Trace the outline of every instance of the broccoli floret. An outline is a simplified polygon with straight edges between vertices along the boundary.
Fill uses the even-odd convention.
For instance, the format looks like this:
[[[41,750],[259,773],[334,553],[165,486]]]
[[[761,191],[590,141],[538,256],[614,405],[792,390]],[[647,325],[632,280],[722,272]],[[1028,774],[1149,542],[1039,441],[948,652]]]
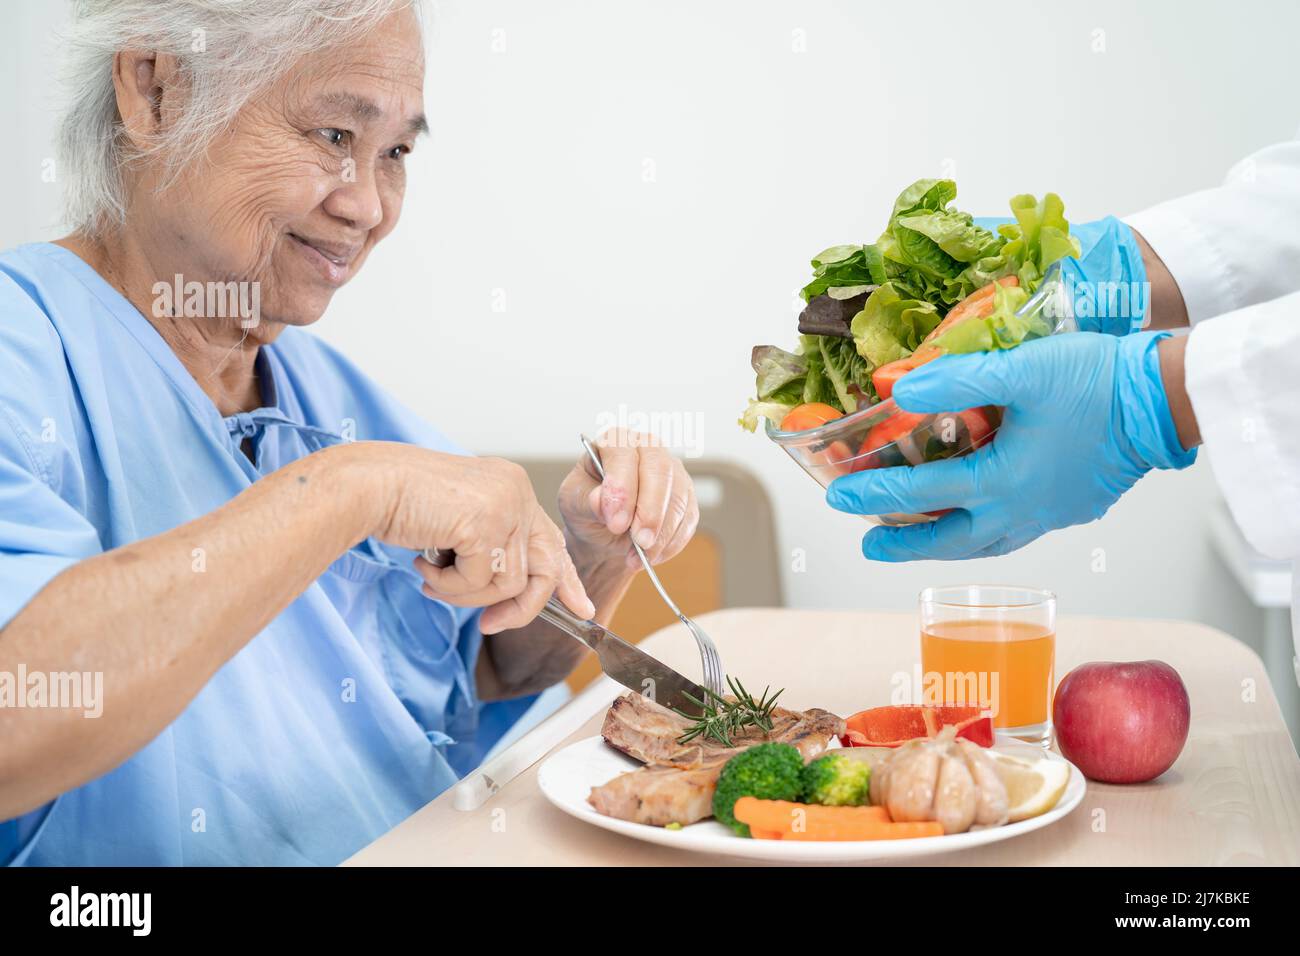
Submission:
[[[742,836],[750,836],[749,826],[734,819],[733,811],[736,801],[745,795],[761,799],[796,801],[799,797],[802,785],[803,758],[795,747],[782,743],[763,743],[751,747],[734,756],[725,764],[719,777],[713,800],[713,812],[716,819]]]
[[[833,752],[821,756],[804,767],[802,773],[802,794],[804,802],[833,806],[859,806],[869,803],[870,768],[867,763],[848,757],[841,753]]]

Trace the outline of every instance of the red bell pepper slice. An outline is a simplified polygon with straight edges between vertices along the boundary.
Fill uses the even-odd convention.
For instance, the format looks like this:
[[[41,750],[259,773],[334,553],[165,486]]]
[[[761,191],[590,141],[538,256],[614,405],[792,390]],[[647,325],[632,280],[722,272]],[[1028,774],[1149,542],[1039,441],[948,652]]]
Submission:
[[[993,719],[977,707],[955,706],[893,705],[873,708],[856,713],[846,720],[847,732],[839,738],[843,746],[897,747],[912,739],[936,736],[943,727],[952,725],[957,728],[957,736],[970,740],[980,746],[989,747],[994,743]]]

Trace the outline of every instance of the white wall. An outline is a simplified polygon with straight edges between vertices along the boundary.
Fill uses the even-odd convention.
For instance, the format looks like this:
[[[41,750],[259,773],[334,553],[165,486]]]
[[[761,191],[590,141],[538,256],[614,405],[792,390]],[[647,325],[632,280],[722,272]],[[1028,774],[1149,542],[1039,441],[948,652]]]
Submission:
[[[451,434],[474,448],[508,454],[576,454],[576,434],[618,407],[701,416],[705,454],[743,462],[759,474],[777,503],[783,552],[806,548],[808,572],[787,575],[787,601],[798,606],[909,607],[924,584],[964,581],[1026,582],[1055,589],[1063,612],[1195,618],[1256,642],[1260,623],[1208,547],[1205,514],[1216,494],[1208,465],[1146,479],[1101,522],[1053,535],[1012,556],[956,566],[867,564],[857,552],[861,521],[825,509],[818,489],[777,449],[733,424],[754,384],[747,362],[751,344],[793,342],[792,301],[812,254],[831,243],[874,239],[897,190],[919,176],[955,174],[963,209],[997,215],[1014,192],[1056,190],[1076,220],[1129,211],[1215,182],[1241,154],[1293,134],[1298,117],[1281,92],[1300,88],[1294,37],[1300,33],[1300,6],[1285,2],[1002,2],[622,2],[442,0],[429,57],[427,103],[434,136],[416,151],[404,221],[318,328]],[[12,138],[0,155],[6,201],[0,244],[51,236],[55,188],[39,181],[40,160],[50,154],[46,54],[58,4],[23,3],[0,42],[1,104]],[[1105,548],[1106,573],[1091,571],[1096,548]],[[494,290],[504,290],[506,312],[493,312]]]

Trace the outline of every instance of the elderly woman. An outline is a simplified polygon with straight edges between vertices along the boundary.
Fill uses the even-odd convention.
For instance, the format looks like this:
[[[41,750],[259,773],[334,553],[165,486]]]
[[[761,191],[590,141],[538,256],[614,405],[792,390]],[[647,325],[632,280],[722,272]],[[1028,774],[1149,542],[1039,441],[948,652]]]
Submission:
[[[561,489],[562,533],[545,515],[518,465],[468,456],[301,327],[312,324],[398,221],[405,187],[405,159],[423,129],[421,24],[406,0],[80,0],[71,42],[74,93],[60,133],[73,233],[0,254],[0,676],[26,675],[0,721],[0,862],[36,864],[334,864],[418,809],[473,766],[538,693],[570,672],[582,648],[533,618],[553,593],[583,617],[609,618],[634,573],[630,537],[661,562],[685,546],[699,514],[681,463],[632,435],[605,440],[606,481],[576,465]],[[37,676],[48,689],[65,675],[102,675],[103,705],[70,708],[30,691]],[[439,569],[415,555],[428,546],[455,550],[455,565]]]

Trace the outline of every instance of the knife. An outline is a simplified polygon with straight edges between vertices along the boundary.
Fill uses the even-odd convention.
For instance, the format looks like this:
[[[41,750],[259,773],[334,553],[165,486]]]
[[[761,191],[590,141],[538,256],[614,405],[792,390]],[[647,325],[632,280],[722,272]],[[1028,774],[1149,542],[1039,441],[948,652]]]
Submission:
[[[659,704],[694,718],[702,715],[702,703],[708,700],[705,689],[594,621],[581,619],[553,597],[538,614],[540,618],[594,651],[603,672],[619,684]],[[424,548],[423,557],[436,567],[449,567],[456,561],[454,552],[446,549]]]

